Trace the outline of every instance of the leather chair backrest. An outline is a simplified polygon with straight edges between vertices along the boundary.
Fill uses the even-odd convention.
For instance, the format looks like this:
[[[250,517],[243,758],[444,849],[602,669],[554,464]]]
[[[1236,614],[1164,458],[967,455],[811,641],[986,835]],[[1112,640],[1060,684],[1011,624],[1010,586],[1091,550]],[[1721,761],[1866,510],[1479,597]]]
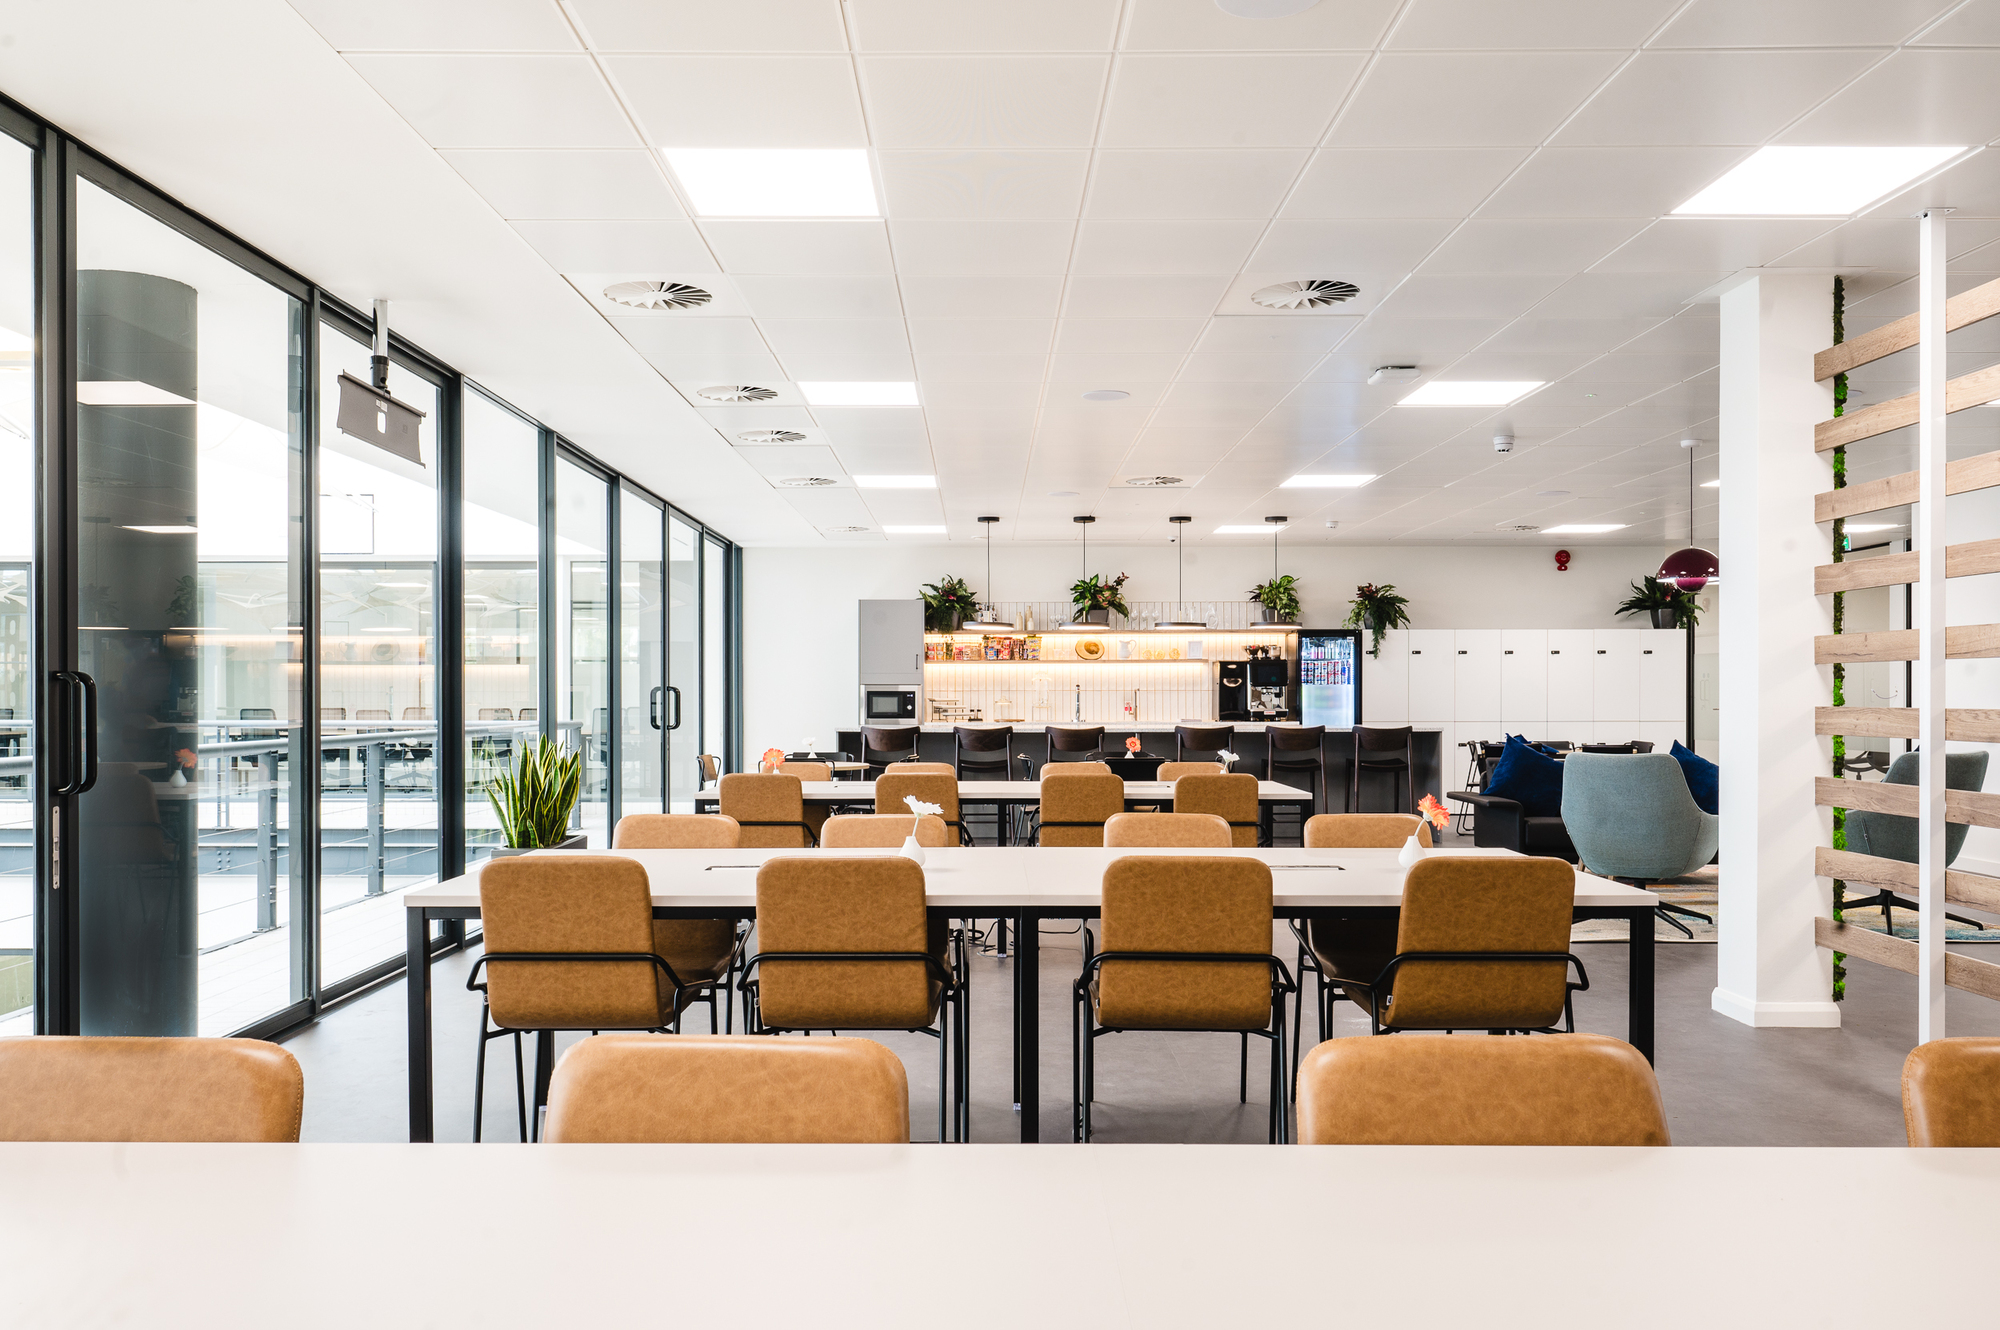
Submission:
[[[1109,763],[1102,761],[1091,761],[1087,762],[1046,763],[1039,774],[1042,779],[1088,775],[1109,776],[1115,774]]]
[[[701,780],[704,784],[719,781],[721,774],[721,770],[719,758],[711,754],[698,754],[696,758]]]
[[[864,726],[862,730],[864,760],[877,763],[895,760],[895,754],[916,752],[921,731],[914,725],[884,727]]]
[[[1919,855],[1918,819],[1855,809],[1849,813],[1849,850],[1914,863]],[[1945,754],[1945,782],[1948,789],[1981,790],[1987,773],[1989,753],[1985,750]],[[1883,784],[1918,785],[1920,754],[1913,751],[1899,755],[1890,762]],[[1966,824],[1946,823],[1946,863],[1954,862],[1964,844],[1970,829]]]
[[[1668,754],[1604,754],[1574,752],[1562,761],[1561,818],[1583,864],[1599,875],[1647,880],[1677,877],[1706,863],[1716,854],[1720,821],[1697,807],[1678,761]]]
[[[1064,775],[1058,779],[1045,779],[1040,788],[1040,845],[1048,847],[1103,846],[1103,823],[1124,810],[1124,782],[1113,774],[1094,774]],[[1076,826],[1050,825],[1058,823],[1083,823],[1092,825]]]
[[[1254,847],[1257,843],[1257,826],[1259,818],[1257,777],[1249,774],[1184,776],[1174,782],[1173,811],[1183,813],[1205,813],[1221,817],[1232,824],[1233,844],[1242,847]]]
[[[1269,866],[1254,858],[1148,856],[1117,858],[1106,869],[1102,885],[1102,951],[1269,955],[1272,939],[1272,881]],[[1106,1026],[1161,1029],[1265,1029],[1270,1023],[1272,1000],[1271,970],[1261,963],[1105,961],[1098,978],[1099,1020]]]
[[[945,847],[952,843],[949,830],[941,818],[934,816],[917,817],[906,814],[841,815],[830,817],[820,831],[821,848],[899,847],[914,830],[920,847]]]
[[[1378,813],[1322,814],[1310,818],[1305,825],[1303,843],[1306,848],[1401,848],[1412,833],[1418,834],[1420,846],[1431,847],[1430,825],[1420,817],[1408,814]]]
[[[1529,1037],[1346,1038],[1323,1041],[1308,1053],[1300,1067],[1297,1089],[1298,1137],[1301,1144],[1547,1146],[1668,1146],[1670,1141],[1656,1078],[1641,1053],[1625,1042],[1595,1034],[1560,1034]]]
[[[694,849],[734,849],[740,846],[741,829],[733,817],[703,814],[630,814],[620,818],[614,830],[613,849],[689,848]]]
[[[1568,953],[1575,891],[1575,869],[1557,858],[1469,857],[1427,858],[1412,866],[1406,876],[1396,944],[1397,953],[1428,952]],[[1409,962],[1397,968],[1383,1020],[1384,1026],[1451,1029],[1544,1028],[1562,1019],[1568,964],[1557,962]]]
[[[788,760],[778,764],[778,772],[798,777],[803,782],[829,782],[834,778],[831,766],[821,762]]]
[[[802,784],[797,776],[781,773],[731,773],[720,778],[718,797],[719,811],[743,823],[803,823],[805,819]],[[739,845],[744,848],[806,848],[810,843],[806,832],[798,826],[742,825]]]
[[[1403,750],[1410,744],[1414,727],[1374,727],[1356,726],[1353,731],[1355,743],[1358,750],[1365,752],[1378,752]]]
[[[1196,775],[1219,775],[1228,774],[1222,763],[1202,762],[1163,762],[1158,769],[1157,780],[1171,783],[1185,776]]]
[[[943,773],[926,772],[907,773],[897,768],[878,776],[874,784],[876,814],[907,814],[911,811],[905,799],[912,796],[921,801],[938,806],[942,810],[939,815],[944,822],[955,827],[960,821],[958,782],[948,767]]]
[[[934,928],[928,919],[923,868],[905,857],[780,857],[765,862],[757,877],[757,936],[760,953],[944,953],[943,920]],[[765,1023],[787,1028],[832,1029],[913,1029],[928,1025],[935,1014],[938,989],[922,962],[774,961],[760,964],[756,971],[761,1015]]]
[[[1177,725],[1175,732],[1179,747],[1184,750],[1199,751],[1220,751],[1230,748],[1236,727],[1230,725],[1204,726]]]
[[[1902,1096],[1908,1144],[1912,1147],[2000,1147],[2000,1037],[1942,1038],[1918,1046],[1907,1057],[1902,1074]]]
[[[1011,726],[989,727],[955,726],[954,730],[955,742],[958,750],[967,753],[1005,753],[1009,751],[1013,731]]]
[[[878,1042],[856,1038],[777,1039],[755,1036],[610,1034],[586,1038],[564,1052],[551,1079],[544,1140],[553,1143],[803,1143],[901,1144],[909,1141],[907,1074],[900,1059]]]
[[[1102,726],[1090,727],[1050,726],[1045,729],[1050,752],[1095,752],[1101,749],[1104,731]]]
[[[278,1045],[253,1039],[42,1036],[0,1039],[0,1141],[240,1142],[298,1142],[302,1112],[303,1076],[295,1057]]]
[[[1130,812],[1117,814],[1106,820],[1103,845],[1114,848],[1167,847],[1228,847],[1232,845],[1231,829],[1223,819],[1207,814]]]
[[[893,774],[912,775],[929,774],[956,777],[956,769],[954,764],[946,762],[931,762],[908,761],[894,764],[891,770]]]
[[[1270,725],[1266,727],[1265,733],[1270,752],[1309,752],[1317,756],[1321,752],[1325,731],[1325,726]]]
[[[649,878],[636,860],[611,856],[539,854],[490,860],[481,865],[478,879],[486,953],[652,953],[654,949]],[[501,1026],[519,1029],[645,1029],[667,1026],[672,987],[654,964],[639,962],[495,962],[483,969],[493,1019]]]

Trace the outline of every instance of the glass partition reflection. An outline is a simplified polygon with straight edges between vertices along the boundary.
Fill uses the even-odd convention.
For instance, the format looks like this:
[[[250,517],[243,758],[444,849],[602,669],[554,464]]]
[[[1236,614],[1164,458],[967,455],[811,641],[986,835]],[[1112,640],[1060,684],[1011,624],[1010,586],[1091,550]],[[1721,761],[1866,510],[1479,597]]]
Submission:
[[[35,975],[35,809],[32,786],[34,677],[30,607],[34,532],[35,472],[33,218],[33,151],[12,138],[0,136],[0,1037],[34,1033]]]
[[[608,486],[605,481],[561,457],[556,466],[556,526],[557,584],[560,644],[558,696],[561,701],[561,741],[573,748],[580,745],[585,758],[575,825],[588,836],[590,848],[607,848],[612,730],[610,707],[611,676],[608,568]]]

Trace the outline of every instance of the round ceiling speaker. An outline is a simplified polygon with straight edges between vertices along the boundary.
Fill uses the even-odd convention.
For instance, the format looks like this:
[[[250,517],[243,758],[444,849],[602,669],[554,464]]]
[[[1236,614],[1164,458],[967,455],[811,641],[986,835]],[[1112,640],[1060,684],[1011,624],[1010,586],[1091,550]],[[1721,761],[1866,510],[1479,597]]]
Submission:
[[[1319,0],[1216,0],[1217,8],[1234,17],[1256,19],[1271,19],[1293,16],[1314,7]]]
[[[1081,394],[1083,400],[1099,402],[1106,402],[1123,400],[1129,397],[1130,393],[1124,390],[1106,389],[1087,390]]]
[[[696,395],[710,401],[722,403],[741,403],[770,401],[778,397],[777,391],[763,387],[747,385],[716,385],[696,389]]]
[[[1281,283],[1262,288],[1252,293],[1251,301],[1264,307],[1276,309],[1302,309],[1321,308],[1345,302],[1359,294],[1359,288],[1353,283],[1332,279],[1311,279]]]
[[[815,476],[797,476],[778,479],[773,482],[777,487],[794,488],[832,487],[840,484],[837,479]]]
[[[605,288],[603,294],[606,299],[621,306],[649,310],[685,310],[708,304],[712,299],[711,293],[696,286],[672,281],[627,281],[613,284]]]
[[[785,429],[760,429],[739,432],[736,436],[740,443],[757,445],[770,444],[790,444],[804,441],[807,436],[802,432]]]

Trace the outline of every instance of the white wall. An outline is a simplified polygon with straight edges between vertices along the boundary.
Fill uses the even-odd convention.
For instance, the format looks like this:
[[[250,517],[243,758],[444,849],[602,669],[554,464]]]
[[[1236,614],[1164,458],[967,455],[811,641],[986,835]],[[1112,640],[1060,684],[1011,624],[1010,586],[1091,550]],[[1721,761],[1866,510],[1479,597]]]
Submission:
[[[984,548],[889,544],[824,548],[749,548],[744,551],[745,752],[798,748],[808,736],[829,747],[836,729],[857,724],[857,607],[860,599],[912,597],[945,575],[961,575],[986,597]],[[1666,551],[1659,546],[1604,546],[1583,538],[1568,546],[1574,557],[1567,572],[1557,572],[1551,545],[1419,547],[1301,546],[1282,550],[1280,568],[1299,577],[1305,627],[1338,627],[1357,584],[1390,583],[1408,597],[1414,626],[1447,628],[1596,628],[1645,626],[1643,618],[1618,619],[1611,612],[1633,582],[1655,569]],[[1076,545],[998,546],[994,550],[994,601],[1067,599],[1067,586],[1082,574]],[[1187,549],[1185,597],[1192,600],[1247,599],[1248,588],[1272,576],[1270,541],[1254,540],[1241,547]],[[1176,595],[1174,546],[1164,542],[1155,546],[1091,546],[1089,570],[1108,576],[1128,572],[1127,601],[1168,601]]]

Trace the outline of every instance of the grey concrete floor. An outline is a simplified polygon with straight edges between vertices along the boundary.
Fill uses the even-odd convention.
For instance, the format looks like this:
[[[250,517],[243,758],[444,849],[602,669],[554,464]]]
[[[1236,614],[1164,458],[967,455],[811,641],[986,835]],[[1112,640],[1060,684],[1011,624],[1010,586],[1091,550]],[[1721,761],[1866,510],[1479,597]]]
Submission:
[[[1904,1143],[1899,1086],[1900,1065],[1916,1039],[1914,977],[1853,961],[1840,1030],[1751,1029],[1710,1011],[1715,947],[1666,943],[1657,948],[1657,1065],[1674,1141],[1686,1145],[1898,1146]],[[1230,1035],[1131,1033],[1099,1040],[1095,1139],[1110,1142],[1262,1142],[1266,1132],[1266,1044],[1252,1040],[1249,1104],[1238,1103],[1238,1040]],[[306,1071],[304,1139],[315,1141],[406,1141],[405,990],[399,979],[339,1008],[287,1041]],[[1011,1106],[1010,962],[985,954],[972,960],[972,1134],[976,1142],[1018,1139],[1018,1120]],[[436,1140],[469,1141],[478,1001],[463,988],[470,957],[447,957],[434,968]],[[1067,1142],[1071,1076],[1070,990],[1080,959],[1076,935],[1051,922],[1042,937],[1042,1138]],[[1579,944],[1592,984],[1577,1004],[1578,1028],[1624,1036],[1626,952],[1622,944]],[[872,1036],[899,1052],[909,1069],[913,1136],[935,1139],[937,1080],[936,1042],[915,1034]],[[510,1143],[518,1138],[511,1041],[490,1044],[485,1139]],[[1955,990],[1950,997],[1951,1034],[2000,1034],[2000,1005]],[[1350,1004],[1339,1003],[1333,1035],[1365,1035],[1367,1025]],[[1282,935],[1276,953],[1290,965],[1295,946]],[[696,1009],[687,1028],[702,1032],[705,1009]],[[1974,945],[1966,951],[1988,957],[1994,948]]]

